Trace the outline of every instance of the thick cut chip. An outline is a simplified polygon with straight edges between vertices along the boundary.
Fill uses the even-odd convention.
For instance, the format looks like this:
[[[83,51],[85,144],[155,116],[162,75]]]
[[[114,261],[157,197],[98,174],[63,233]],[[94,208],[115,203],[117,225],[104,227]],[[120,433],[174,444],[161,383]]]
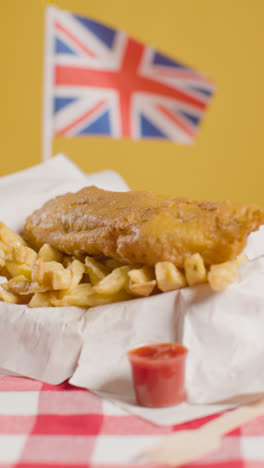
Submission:
[[[32,273],[31,277],[33,282],[35,282],[39,284],[42,284],[43,278],[43,265],[44,261],[43,258],[38,258],[35,262],[32,269]]]
[[[88,306],[91,307],[108,304],[118,302],[125,301],[132,298],[131,294],[130,294],[123,290],[122,290],[117,293],[113,295],[108,296],[104,296],[100,294],[94,294],[88,297]]]
[[[1,255],[4,256],[5,259],[9,260],[13,260],[13,247],[0,240],[0,247]]]
[[[28,247],[21,245],[13,248],[13,256],[14,262],[15,262],[19,264],[24,264],[28,265],[32,267],[37,257],[37,253],[32,249]]]
[[[1,250],[0,252],[0,268],[3,268],[5,265],[6,261],[4,255],[3,256]]]
[[[144,267],[133,269],[127,273],[130,279],[129,284],[127,290],[133,294],[137,296],[141,296],[145,297],[150,295],[156,285],[156,282],[153,268],[149,266],[142,266]]]
[[[132,295],[123,290],[122,290],[117,293],[109,296],[105,296],[98,294],[91,295],[89,298],[89,303],[90,307],[107,304],[124,301],[131,299]]]
[[[7,303],[18,304],[19,302],[19,297],[11,292],[0,289],[0,301],[2,301]]]
[[[79,284],[75,289],[71,290],[68,294],[64,295],[61,299],[57,298],[52,298],[51,303],[55,306],[59,307],[64,306],[75,306],[87,308],[102,305],[123,301],[130,299],[131,295],[124,291],[119,291],[118,293],[108,296],[95,293],[94,288],[89,284]]]
[[[109,274],[111,270],[106,266],[100,263],[91,257],[87,257],[85,258],[86,272],[89,277],[92,284],[95,285]]]
[[[221,291],[231,284],[235,282],[238,278],[238,274],[237,265],[235,261],[231,261],[229,262],[225,262],[221,264],[212,265],[210,270],[208,274],[208,281],[211,287],[215,291]]]
[[[128,287],[128,291],[132,293],[133,295],[142,297],[146,297],[150,295],[154,289],[156,285],[156,281],[154,280],[150,281],[141,283],[132,283],[130,282]]]
[[[7,290],[17,295],[27,295],[31,293],[31,281],[28,279],[23,275],[20,275],[13,278],[6,283],[3,284],[2,287]]]
[[[155,280],[155,276],[153,268],[148,266],[143,266],[143,267],[130,270],[128,273],[128,275],[130,279],[132,284],[135,283],[144,283],[149,282]]]
[[[5,268],[10,276],[13,278],[14,277],[22,275],[29,279],[31,279],[31,277],[32,267],[26,264],[18,264],[14,262],[8,261],[6,261]]]
[[[128,283],[129,280],[128,273],[131,267],[127,266],[123,266],[113,270],[113,271],[99,282],[94,288],[95,292],[102,295],[107,296],[115,294],[125,287]]]
[[[50,284],[51,289],[54,290],[66,289],[70,288],[71,284],[71,272],[63,267],[62,265],[56,262],[45,262],[43,270],[43,284]]]
[[[38,257],[42,257],[44,261],[52,261],[61,262],[63,257],[62,253],[50,245],[46,243],[40,249],[38,253]]]
[[[35,293],[31,299],[28,305],[31,308],[50,307],[52,305],[51,301],[54,296],[54,293],[50,292],[45,292],[43,293]]]
[[[207,281],[207,272],[204,263],[203,259],[199,253],[196,253],[186,258],[184,263],[185,273],[188,284],[188,285],[192,286],[198,284],[203,283]]]
[[[1,245],[0,248],[0,260],[2,258],[5,262],[5,254],[4,250],[1,249]]]
[[[80,261],[75,259],[67,266],[67,269],[70,271],[72,279],[71,282],[71,288],[75,288],[80,282],[86,270],[85,265],[81,262]]]
[[[35,293],[42,293],[50,290],[49,289],[49,288],[42,286],[40,286],[37,282],[33,282],[27,278],[23,275],[18,275],[11,279],[7,282],[3,284],[2,285],[3,288],[20,296],[31,296]]]
[[[29,292],[30,294],[39,293],[44,293],[50,291],[50,288],[46,286],[42,285],[39,284],[39,283],[32,281],[31,280],[30,289],[29,287]]]
[[[69,291],[61,297],[60,296],[52,298],[51,302],[53,306],[59,307],[63,306],[90,307],[89,296],[94,294],[93,288],[91,284],[87,284],[83,283],[84,284],[79,284],[73,289]]]
[[[32,280],[40,285],[52,290],[69,289],[71,285],[72,276],[70,271],[64,268],[62,264],[53,261],[49,262],[44,262],[42,258],[38,258],[33,267],[32,274]]]
[[[15,247],[19,245],[27,245],[26,243],[21,236],[16,233],[6,226],[4,223],[0,222],[0,240],[10,246]]]
[[[155,272],[157,283],[159,289],[164,292],[178,289],[186,287],[187,283],[186,279],[184,275],[175,265],[170,262],[158,262],[155,266]]]

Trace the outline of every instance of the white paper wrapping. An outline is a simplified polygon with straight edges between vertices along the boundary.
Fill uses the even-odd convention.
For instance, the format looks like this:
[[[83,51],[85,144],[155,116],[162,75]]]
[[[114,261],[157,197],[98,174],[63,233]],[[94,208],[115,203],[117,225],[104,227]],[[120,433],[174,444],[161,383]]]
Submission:
[[[171,292],[150,297],[90,309],[86,316],[87,322],[84,331],[84,342],[77,367],[70,381],[74,385],[91,389],[102,397],[110,400],[127,411],[142,417],[156,424],[162,425],[175,424],[218,412],[229,407],[229,405],[195,406],[185,403],[173,407],[160,409],[152,409],[139,407],[136,403],[131,379],[130,366],[126,354],[129,349],[152,342],[180,341],[182,333],[181,315],[178,313],[180,292]]]
[[[78,308],[62,308],[61,310],[48,308],[31,309],[25,306],[15,306],[11,304],[1,303],[0,312],[0,322],[1,326],[0,339],[0,367],[13,373],[36,379],[53,384],[58,384],[69,378],[73,373],[76,366],[78,357],[83,343],[82,338],[82,330],[84,319],[84,311]]]
[[[216,294],[206,285],[158,295],[148,298],[93,308],[87,311],[79,308],[53,308],[31,309],[25,306],[0,303],[0,369],[44,381],[56,385],[69,377],[72,384],[89,389],[112,401],[128,411],[158,424],[175,424],[220,411],[235,403],[243,403],[258,393],[264,393],[264,342],[263,338],[264,322],[264,257],[257,257],[264,253],[264,234],[261,230],[250,237],[246,251],[252,260],[241,267],[241,282],[231,286],[223,292]],[[84,186],[94,184],[103,188],[122,191],[129,189],[122,178],[112,170],[86,176],[64,156],[60,155],[43,164],[19,173],[0,179],[0,198],[5,201],[0,206],[0,219],[18,232],[23,226],[26,216],[50,198],[69,191],[76,191]],[[169,409],[152,409],[138,407],[135,403],[128,360],[125,353],[130,349],[148,342],[175,341],[183,342],[190,350],[187,361],[186,376],[187,402]],[[227,404],[219,405],[223,400]]]
[[[249,259],[253,259],[259,256],[264,255],[264,226],[261,226],[259,230],[256,232],[251,233],[251,234],[248,239],[247,245],[244,251],[244,252],[248,257]]]
[[[70,191],[74,192],[88,185],[95,185],[101,188],[108,190],[127,191],[128,187],[124,180],[114,171],[104,171],[88,175],[85,174],[64,155],[60,154],[44,163],[14,174],[0,178],[0,198],[1,202],[0,213],[0,217],[1,221],[6,223],[12,229],[19,231],[23,228],[26,217],[45,203],[49,199]]]
[[[240,403],[246,403],[250,397],[253,399],[264,391],[264,287],[264,255],[245,264],[240,266],[241,282],[232,285],[221,293],[216,294],[210,291],[207,285],[187,289],[182,291],[180,301],[179,314],[183,316],[183,334],[182,338],[185,345],[190,348],[190,358],[187,364],[187,384],[189,401],[196,403],[211,403],[226,400],[230,401],[235,400]]]

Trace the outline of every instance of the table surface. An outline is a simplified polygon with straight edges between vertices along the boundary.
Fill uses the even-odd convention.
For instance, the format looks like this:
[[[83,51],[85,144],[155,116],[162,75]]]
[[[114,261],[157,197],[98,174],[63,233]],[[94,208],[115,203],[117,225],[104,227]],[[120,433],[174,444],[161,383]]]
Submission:
[[[219,415],[210,416],[175,426],[159,427],[151,424],[135,416],[129,415],[110,403],[101,399],[89,392],[64,383],[58,386],[53,386],[25,378],[5,376],[0,378],[0,468],[65,468],[134,468],[140,466],[151,468],[164,466],[145,462],[138,464],[137,457],[141,450],[154,444],[168,434],[174,431],[197,428]],[[264,416],[263,416],[226,435],[222,440],[222,444],[218,451],[203,459],[184,466],[184,468],[192,467],[207,468],[264,468]]]

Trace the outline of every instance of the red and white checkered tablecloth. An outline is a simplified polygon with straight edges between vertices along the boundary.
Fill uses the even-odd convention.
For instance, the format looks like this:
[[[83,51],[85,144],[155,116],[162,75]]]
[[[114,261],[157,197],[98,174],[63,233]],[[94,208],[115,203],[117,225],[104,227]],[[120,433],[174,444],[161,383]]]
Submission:
[[[139,464],[135,461],[136,455],[143,449],[152,445],[171,432],[186,429],[196,428],[218,416],[211,416],[176,426],[164,427],[157,427],[137,417],[129,415],[110,403],[102,400],[86,390],[75,388],[66,383],[59,386],[53,386],[24,378],[4,376],[0,378],[0,468],[63,468],[135,468],[139,466],[146,468],[161,468],[161,465],[155,465],[151,463]],[[220,449],[216,453],[184,467],[215,468],[264,468],[264,416],[225,436]]]

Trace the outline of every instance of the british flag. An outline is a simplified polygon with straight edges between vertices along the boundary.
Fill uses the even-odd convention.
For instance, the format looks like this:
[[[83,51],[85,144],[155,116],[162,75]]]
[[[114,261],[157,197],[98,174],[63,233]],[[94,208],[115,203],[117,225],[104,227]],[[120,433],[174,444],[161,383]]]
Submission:
[[[49,60],[53,75],[51,98],[53,102],[52,117],[53,135],[61,135],[69,137],[82,136],[102,136],[116,138],[128,137],[133,139],[162,138],[181,143],[192,143],[196,137],[199,124],[204,114],[214,90],[214,84],[202,74],[166,56],[149,46],[132,39],[125,33],[88,18],[52,7],[52,13],[48,31],[49,43],[52,48],[52,56]]]

